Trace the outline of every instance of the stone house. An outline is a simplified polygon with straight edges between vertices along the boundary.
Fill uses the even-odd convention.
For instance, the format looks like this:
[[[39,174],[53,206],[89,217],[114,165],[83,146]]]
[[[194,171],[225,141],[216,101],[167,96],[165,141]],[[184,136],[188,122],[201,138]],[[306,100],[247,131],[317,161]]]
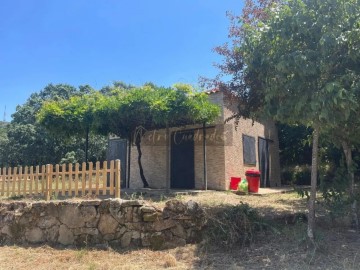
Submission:
[[[171,140],[167,148],[165,130],[146,131],[142,140],[142,163],[145,176],[151,188],[161,189],[166,187],[184,189],[204,189],[207,185],[207,189],[220,190],[229,190],[231,176],[245,178],[245,171],[252,168],[261,170],[261,187],[272,187],[281,185],[280,176],[279,149],[277,130],[273,121],[254,122],[248,119],[240,119],[236,129],[235,120],[225,121],[235,113],[236,107],[229,102],[221,91],[214,90],[207,92],[211,101],[220,105],[221,114],[215,124],[211,125],[187,126],[170,129]],[[123,149],[128,149],[126,154],[122,152],[122,182],[124,187],[139,188],[143,187],[140,176],[137,159],[138,155],[136,146],[126,147],[126,141],[113,140],[109,141],[109,149],[115,148],[110,144],[121,143]],[[167,183],[167,157],[169,157],[170,178]],[[130,155],[130,166],[126,161]]]

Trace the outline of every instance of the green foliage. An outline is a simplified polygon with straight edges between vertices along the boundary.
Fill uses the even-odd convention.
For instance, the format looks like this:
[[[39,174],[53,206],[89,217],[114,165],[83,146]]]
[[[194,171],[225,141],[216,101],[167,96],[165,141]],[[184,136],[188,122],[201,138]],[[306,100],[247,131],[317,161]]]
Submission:
[[[359,88],[359,70],[356,60],[360,56],[359,52],[352,49],[359,44],[360,39],[355,37],[358,30],[358,24],[359,4],[355,1],[328,0],[324,1],[303,1],[297,0],[288,2],[273,9],[269,14],[269,19],[260,27],[247,27],[248,34],[242,48],[246,56],[247,72],[261,81],[259,90],[263,98],[263,111],[281,121],[307,124],[336,125],[341,121],[348,120],[351,111],[357,107],[355,90]]]
[[[335,167],[329,168],[321,168],[320,181],[321,179],[320,189],[324,200],[324,204],[323,204],[328,211],[331,217],[333,218],[341,216],[346,216],[350,212],[351,206],[350,208],[351,202],[348,192],[350,179],[344,160],[342,159],[339,165]]]
[[[78,162],[78,158],[77,160],[75,151],[71,151],[71,152],[66,153],[64,157],[60,160],[60,164],[66,164],[71,163],[73,164]]]
[[[190,87],[170,88],[155,87],[152,85],[146,85],[142,87],[124,90],[118,89],[113,96],[103,99],[97,110],[97,118],[101,122],[100,127],[103,132],[110,132],[124,138],[128,138],[136,129],[141,126],[147,130],[169,127],[196,123],[211,122],[219,115],[219,109],[217,105],[210,103],[206,95],[189,91]]]
[[[68,136],[81,134],[84,135],[89,131],[95,129],[95,111],[103,98],[103,96],[95,91],[94,93],[78,96],[73,96],[68,99],[66,99],[55,101],[50,101],[44,102],[41,108],[37,114],[37,119],[40,124],[48,129],[54,135]]]
[[[54,85],[50,84],[38,93],[33,93],[23,105],[17,107],[16,111],[13,115],[13,120],[6,128],[6,138],[0,141],[0,166],[33,165],[37,165],[51,163],[58,163],[64,157],[66,153],[73,151],[77,152],[77,159],[83,161],[85,156],[82,150],[85,141],[79,137],[68,140],[59,137],[55,137],[36,121],[36,116],[44,102],[50,102],[51,99],[56,101],[67,100],[75,96],[79,97],[85,94],[92,93],[94,90],[89,86],[81,86],[77,89],[69,85],[63,84]],[[91,143],[89,147],[90,156],[93,160],[104,159],[107,139],[102,136],[96,136],[94,143]]]
[[[277,125],[278,131],[279,144],[280,154],[280,163],[284,166],[292,166],[307,165],[311,164],[311,137],[312,129],[301,125],[290,125],[278,123]]]
[[[243,246],[246,244],[250,244],[254,241],[257,232],[265,227],[266,225],[255,210],[248,205],[241,202],[239,205],[225,205],[220,208],[213,215],[209,215],[206,232],[206,236],[209,243],[218,246],[229,248],[239,244]]]
[[[310,185],[311,175],[311,168],[308,166],[305,165],[301,166],[295,166],[287,167],[283,168],[281,177],[282,179],[282,184],[289,185]]]

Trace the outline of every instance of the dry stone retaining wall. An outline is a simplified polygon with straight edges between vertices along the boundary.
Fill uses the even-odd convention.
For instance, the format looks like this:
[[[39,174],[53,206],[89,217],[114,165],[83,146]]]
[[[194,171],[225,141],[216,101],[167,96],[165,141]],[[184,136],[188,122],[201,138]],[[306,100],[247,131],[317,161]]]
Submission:
[[[0,244],[44,244],[70,246],[96,246],[100,247],[117,246],[124,248],[131,247],[150,247],[156,249],[169,248],[184,245],[201,239],[201,231],[206,221],[204,211],[196,202],[190,201],[186,203],[176,200],[168,201],[163,210],[142,201],[134,200],[109,199],[105,200],[95,200],[78,202],[72,201],[31,202],[0,202]]]

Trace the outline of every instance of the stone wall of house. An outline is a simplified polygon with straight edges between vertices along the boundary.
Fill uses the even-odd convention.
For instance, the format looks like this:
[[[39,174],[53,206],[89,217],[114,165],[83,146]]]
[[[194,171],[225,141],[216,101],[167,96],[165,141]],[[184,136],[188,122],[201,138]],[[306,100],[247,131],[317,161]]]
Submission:
[[[44,244],[70,246],[92,246],[103,247],[112,246],[125,248],[130,247],[149,247],[155,249],[169,248],[184,245],[201,239],[201,230],[205,224],[206,220],[204,212],[196,202],[190,201],[186,203],[176,200],[168,201],[164,209],[162,210],[138,200],[107,199],[107,200],[95,200],[78,202],[72,201],[31,202],[0,202],[0,244]]]

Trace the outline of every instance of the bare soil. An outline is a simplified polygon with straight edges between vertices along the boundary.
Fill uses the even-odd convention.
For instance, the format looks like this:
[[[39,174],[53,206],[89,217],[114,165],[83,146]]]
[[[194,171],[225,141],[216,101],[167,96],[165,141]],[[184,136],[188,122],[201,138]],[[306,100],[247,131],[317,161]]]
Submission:
[[[360,269],[360,234],[354,231],[349,227],[340,223],[329,223],[323,219],[319,220],[317,228],[317,238],[315,248],[306,241],[306,223],[292,220],[292,216],[297,213],[305,213],[306,207],[306,200],[298,197],[296,193],[274,194],[263,196],[241,196],[228,192],[207,192],[188,195],[172,195],[175,199],[186,200],[193,200],[202,204],[208,211],[221,205],[235,205],[241,202],[246,203],[257,209],[266,220],[272,219],[271,229],[259,232],[253,243],[249,246],[239,246],[227,249],[204,243],[194,244],[163,251],[154,251],[146,249],[124,251],[109,249],[105,250],[83,249],[64,249],[45,246],[36,247],[8,246],[0,246],[0,269],[113,269],[122,269],[126,270],[141,269],[262,269]],[[137,197],[131,194],[132,198],[148,199],[159,206],[163,205],[168,197],[148,198],[142,194]]]

